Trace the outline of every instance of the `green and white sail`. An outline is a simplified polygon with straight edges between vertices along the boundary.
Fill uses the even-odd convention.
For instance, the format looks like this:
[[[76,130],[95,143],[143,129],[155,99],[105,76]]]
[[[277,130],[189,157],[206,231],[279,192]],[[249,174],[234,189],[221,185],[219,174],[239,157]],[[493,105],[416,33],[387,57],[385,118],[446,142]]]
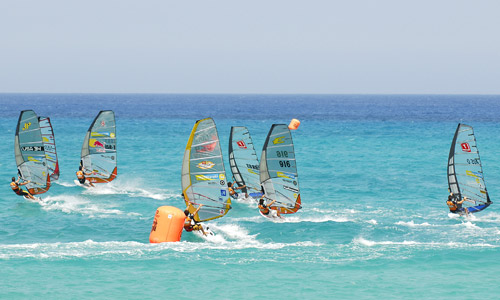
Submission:
[[[297,212],[301,207],[301,202],[298,176],[293,142],[291,133],[287,126],[283,124],[273,124],[266,139],[263,149],[260,164],[260,181],[265,193],[265,197],[268,201],[276,200],[272,208],[277,210],[282,214],[291,214]]]
[[[44,145],[45,154],[50,175],[51,180],[57,180],[59,177],[59,167],[57,153],[56,149],[55,138],[52,125],[49,117],[39,117],[39,124]]]
[[[492,203],[486,188],[481,162],[474,132],[471,126],[463,124],[458,124],[451,146],[449,155],[447,172],[448,178],[449,190],[459,199],[466,197],[470,200],[463,203],[463,207],[468,207],[469,212],[474,212],[482,210]]]
[[[196,122],[191,133],[186,147],[182,166],[181,179],[183,195],[187,206],[191,213],[201,204],[204,204],[195,217],[195,221],[206,221],[218,218],[223,216],[228,212],[231,207],[231,202],[227,188],[226,176],[220,144],[216,126],[212,118],[206,118]]]
[[[81,154],[81,163],[83,166],[84,173],[91,173],[91,175],[85,177],[92,183],[106,183],[115,179],[117,175],[117,162],[116,139],[116,125],[114,112],[110,110],[101,111],[96,117],[87,131],[83,144]]]
[[[238,186],[246,185],[249,194],[254,197],[259,197],[262,195],[260,186],[259,163],[251,136],[247,128],[243,126],[232,126],[229,141],[229,161],[234,180],[237,182]]]
[[[25,110],[20,113],[17,125],[15,139],[15,157],[19,175],[26,181],[31,181],[25,186],[32,195],[44,193],[50,188],[50,173],[46,157],[44,144],[39,124],[38,117],[33,110]]]

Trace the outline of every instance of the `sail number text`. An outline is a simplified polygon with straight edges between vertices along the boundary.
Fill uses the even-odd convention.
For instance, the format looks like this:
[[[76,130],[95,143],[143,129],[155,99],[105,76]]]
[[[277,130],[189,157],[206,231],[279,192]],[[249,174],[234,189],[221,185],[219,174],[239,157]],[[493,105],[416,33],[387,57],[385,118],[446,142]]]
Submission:
[[[290,161],[279,161],[280,168],[281,167],[291,167]]]
[[[288,151],[276,151],[277,158],[278,157],[284,157],[288,158]]]
[[[478,158],[473,158],[475,159],[467,159],[467,163],[469,164],[473,164],[477,165],[480,164]]]

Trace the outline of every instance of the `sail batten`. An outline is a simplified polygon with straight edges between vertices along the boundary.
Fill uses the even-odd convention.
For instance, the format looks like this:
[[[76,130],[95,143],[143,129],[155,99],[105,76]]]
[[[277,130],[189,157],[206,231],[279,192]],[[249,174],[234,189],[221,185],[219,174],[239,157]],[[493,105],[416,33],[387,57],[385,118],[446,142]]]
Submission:
[[[84,173],[92,173],[86,177],[91,183],[106,183],[115,179],[117,175],[117,162],[116,139],[116,125],[115,116],[113,111],[108,110],[106,111],[100,111],[90,126],[85,136],[81,153],[81,162]]]
[[[481,162],[473,129],[470,125],[458,124],[452,143],[448,160],[448,164],[447,173],[449,190],[459,199],[466,197],[470,200],[463,203],[463,206],[468,208],[470,212],[476,212],[484,209],[492,203],[486,188]],[[476,203],[481,203],[478,207]]]
[[[185,202],[192,213],[198,205],[203,204],[203,206],[195,217],[195,221],[206,221],[222,217],[229,211],[231,203],[226,183],[226,175],[216,126],[212,118],[206,118],[196,122],[189,137],[184,155],[182,167],[181,178],[182,189]]]
[[[273,124],[266,139],[262,152],[260,164],[260,181],[265,193],[265,197],[270,200],[275,200],[274,208],[280,211],[281,214],[289,214],[297,212],[301,207],[301,202],[300,193],[294,148],[292,137],[287,125],[281,124]]]

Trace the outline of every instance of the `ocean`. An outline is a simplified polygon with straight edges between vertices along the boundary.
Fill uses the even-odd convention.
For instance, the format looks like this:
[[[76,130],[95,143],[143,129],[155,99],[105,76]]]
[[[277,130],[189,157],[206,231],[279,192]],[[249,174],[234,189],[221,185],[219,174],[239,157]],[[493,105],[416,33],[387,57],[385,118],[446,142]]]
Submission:
[[[338,95],[68,94],[0,94],[0,176],[4,183],[0,191],[0,299],[190,299],[499,299],[496,279],[500,269],[500,195],[500,156],[500,96],[452,95]],[[231,177],[227,155],[230,126],[248,126],[259,156],[269,128],[275,123],[288,124],[293,117],[302,123],[293,133],[303,208],[281,222],[273,222],[260,216],[255,204],[234,202],[226,217],[208,222],[217,236],[206,239],[185,231],[179,243],[149,244],[149,236],[156,208],[165,205],[185,208],[181,195],[181,166],[184,150],[195,121],[212,116],[217,126],[224,155],[227,176]],[[62,175],[42,197],[43,204],[29,202],[14,194],[9,187],[10,178],[17,173],[13,147],[16,124],[20,110],[33,109],[37,114],[51,117]],[[469,218],[449,216],[445,201],[448,196],[446,170],[449,148],[458,122],[474,126],[486,183],[493,205]],[[99,110],[115,110],[117,127],[118,178],[110,184],[94,189],[84,189],[74,184],[84,135]]]

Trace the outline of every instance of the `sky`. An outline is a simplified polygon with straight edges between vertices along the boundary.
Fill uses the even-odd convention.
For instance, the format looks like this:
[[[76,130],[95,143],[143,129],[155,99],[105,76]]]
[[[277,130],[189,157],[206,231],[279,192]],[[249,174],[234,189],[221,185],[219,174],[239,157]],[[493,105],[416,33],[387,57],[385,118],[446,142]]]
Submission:
[[[9,1],[1,0],[0,5],[0,93],[224,93],[329,94],[500,94],[500,1],[424,0],[416,1],[394,0],[309,0],[305,1],[287,0],[220,1],[214,0],[145,0],[141,1],[119,0],[88,0],[84,1],[30,0]]]

